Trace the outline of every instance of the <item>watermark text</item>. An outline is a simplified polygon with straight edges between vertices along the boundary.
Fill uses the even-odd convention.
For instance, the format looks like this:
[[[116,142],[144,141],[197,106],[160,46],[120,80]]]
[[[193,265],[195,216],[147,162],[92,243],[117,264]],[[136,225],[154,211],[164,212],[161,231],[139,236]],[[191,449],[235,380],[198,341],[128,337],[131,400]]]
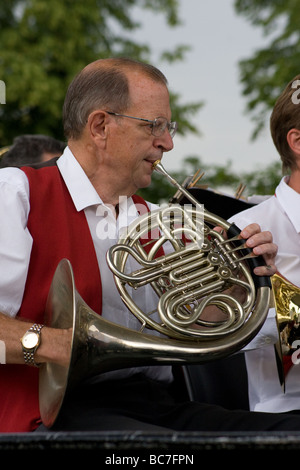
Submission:
[[[6,347],[4,341],[0,340],[0,364],[6,364]]]
[[[187,204],[183,205],[175,204],[171,205],[165,204],[160,205],[158,209],[148,212],[147,207],[143,204],[128,204],[128,198],[120,196],[119,201],[120,213],[118,218],[123,218],[121,234],[123,238],[129,236],[133,239],[140,236],[146,240],[157,240],[163,236],[168,239],[186,239],[191,233],[194,240],[201,246],[203,242],[204,208],[202,204],[197,205],[196,210],[192,204]],[[98,239],[114,239],[116,235],[115,228],[112,217],[115,212],[115,207],[110,207],[99,205],[96,210],[96,216],[100,218],[96,226],[96,234]],[[141,216],[137,218],[137,213]]]
[[[6,86],[4,81],[2,80],[0,80],[0,104],[6,104]]]
[[[291,100],[292,99],[293,104],[299,104],[300,102],[300,96],[299,98],[300,93],[300,89],[298,89],[300,86],[300,80],[294,80],[291,86],[292,86],[293,89],[295,89],[297,90],[293,92],[292,96]]]

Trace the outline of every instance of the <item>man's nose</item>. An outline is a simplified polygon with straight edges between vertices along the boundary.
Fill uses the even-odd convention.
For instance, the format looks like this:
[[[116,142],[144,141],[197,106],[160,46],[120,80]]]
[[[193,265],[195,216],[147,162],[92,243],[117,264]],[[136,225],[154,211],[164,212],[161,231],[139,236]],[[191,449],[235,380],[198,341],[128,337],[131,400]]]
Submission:
[[[168,130],[169,129],[166,129],[163,134],[155,139],[154,144],[156,147],[161,148],[163,152],[167,152],[173,149],[174,145],[173,140]]]

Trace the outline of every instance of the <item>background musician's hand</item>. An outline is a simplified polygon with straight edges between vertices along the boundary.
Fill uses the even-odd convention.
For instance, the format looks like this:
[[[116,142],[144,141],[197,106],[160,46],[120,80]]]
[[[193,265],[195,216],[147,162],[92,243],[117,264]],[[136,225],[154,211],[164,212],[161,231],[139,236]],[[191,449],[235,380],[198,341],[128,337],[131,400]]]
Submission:
[[[249,225],[242,230],[240,234],[241,238],[246,240],[246,246],[251,249],[255,255],[263,257],[266,264],[265,266],[261,266],[254,268],[254,274],[261,276],[272,276],[276,271],[275,259],[277,254],[278,249],[277,245],[273,243],[273,238],[271,232],[267,231],[261,231],[260,226],[255,223]]]

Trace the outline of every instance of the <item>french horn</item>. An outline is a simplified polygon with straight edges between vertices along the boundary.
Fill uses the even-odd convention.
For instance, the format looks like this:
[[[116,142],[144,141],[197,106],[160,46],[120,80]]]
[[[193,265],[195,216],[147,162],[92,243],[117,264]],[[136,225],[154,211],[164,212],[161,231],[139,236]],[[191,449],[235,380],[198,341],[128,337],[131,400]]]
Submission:
[[[93,312],[77,292],[71,264],[68,260],[62,260],[57,267],[49,293],[46,309],[47,324],[56,328],[73,328],[71,359],[68,368],[51,363],[43,364],[40,369],[40,410],[43,423],[48,427],[55,426],[66,395],[81,381],[103,372],[135,366],[161,364],[198,364],[218,359],[229,355],[244,347],[257,333],[266,319],[270,297],[270,282],[268,277],[260,277],[253,274],[253,267],[264,262],[253,255],[240,238],[238,228],[204,209],[192,195],[168,174],[160,162],[156,162],[155,169],[165,175],[192,203],[188,206],[170,205],[141,215],[129,228],[127,232],[107,254],[107,262],[113,274],[120,295],[130,312],[137,317],[141,325],[140,332],[110,322]],[[137,292],[149,283],[157,296],[157,309],[144,313],[130,295],[131,290]],[[223,318],[215,321],[205,317],[209,308],[217,308]],[[238,300],[231,293],[237,289],[243,293],[242,299]],[[130,266],[137,266],[130,272]]]
[[[285,392],[285,383],[287,374],[294,361],[293,357],[296,352],[300,345],[300,288],[287,280],[287,279],[278,272],[276,272],[271,279],[274,297],[274,302],[279,338],[275,346],[275,350],[279,379],[281,386]],[[296,362],[298,365],[299,361],[297,356]]]

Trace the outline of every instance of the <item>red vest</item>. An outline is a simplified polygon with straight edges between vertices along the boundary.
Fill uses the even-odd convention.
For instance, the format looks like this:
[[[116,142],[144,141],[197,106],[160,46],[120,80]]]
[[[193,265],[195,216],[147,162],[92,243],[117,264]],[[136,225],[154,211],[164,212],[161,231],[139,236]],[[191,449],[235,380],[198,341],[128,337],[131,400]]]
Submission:
[[[56,165],[42,167],[38,169],[27,167],[22,168],[28,177],[30,189],[30,212],[28,220],[28,227],[33,239],[32,251],[23,300],[18,316],[35,322],[44,323],[44,310],[54,272],[60,260],[66,258],[70,260],[74,273],[76,288],[81,296],[93,311],[101,314],[102,304],[101,279],[94,247],[84,211],[77,211]],[[8,365],[0,365],[0,382],[1,386],[0,407],[0,432],[25,432],[35,430],[41,422],[40,417],[38,397],[38,369],[24,365]],[[149,210],[144,200],[134,195],[134,201],[140,203]]]

